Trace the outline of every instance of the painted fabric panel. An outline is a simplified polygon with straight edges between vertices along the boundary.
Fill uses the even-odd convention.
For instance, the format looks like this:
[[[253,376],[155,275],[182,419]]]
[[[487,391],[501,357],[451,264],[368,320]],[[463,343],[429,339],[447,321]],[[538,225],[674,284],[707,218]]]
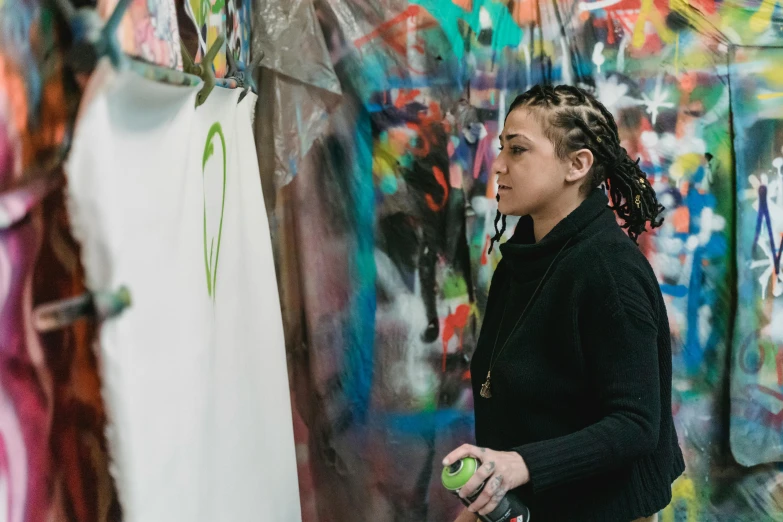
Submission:
[[[783,460],[783,440],[780,421],[783,404],[783,278],[781,272],[781,257],[783,234],[783,123],[783,75],[771,73],[768,68],[780,63],[783,53],[776,49],[738,49],[731,66],[732,105],[736,154],[738,306],[735,327],[732,382],[731,448],[737,461],[747,466]]]
[[[300,517],[283,335],[271,247],[251,129],[251,117],[256,98],[251,94],[238,104],[240,92],[215,88],[204,105],[194,110],[197,88],[174,87],[150,82],[129,72],[116,73],[107,67],[96,72],[85,95],[67,168],[74,235],[80,240],[89,288],[109,292],[126,285],[134,304],[120,316],[103,324],[99,337],[103,389],[110,421],[107,432],[125,521],[173,521],[256,520],[260,515],[273,520],[294,520]]]

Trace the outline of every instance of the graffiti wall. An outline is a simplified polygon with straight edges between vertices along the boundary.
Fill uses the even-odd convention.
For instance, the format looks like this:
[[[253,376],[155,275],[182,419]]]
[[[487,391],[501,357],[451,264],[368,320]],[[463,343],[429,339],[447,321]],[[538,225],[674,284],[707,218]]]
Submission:
[[[592,89],[617,118],[624,146],[649,174],[666,210],[664,226],[640,242],[660,281],[670,317],[674,358],[674,413],[688,472],[674,486],[674,502],[660,515],[667,522],[783,520],[780,461],[780,366],[777,352],[783,315],[780,309],[781,189],[778,180],[783,163],[776,107],[780,107],[779,52],[740,46],[779,46],[782,13],[773,1],[751,4],[641,0],[547,3],[487,0],[351,2],[315,1],[320,29],[344,96],[302,162],[277,180],[277,194],[269,209],[274,213],[282,305],[286,315],[300,462],[300,484],[307,520],[449,520],[459,509],[439,485],[439,460],[455,444],[472,441],[472,402],[467,371],[498,253],[486,253],[495,218],[495,187],[490,168],[506,108],[514,96],[536,83],[572,83]]]

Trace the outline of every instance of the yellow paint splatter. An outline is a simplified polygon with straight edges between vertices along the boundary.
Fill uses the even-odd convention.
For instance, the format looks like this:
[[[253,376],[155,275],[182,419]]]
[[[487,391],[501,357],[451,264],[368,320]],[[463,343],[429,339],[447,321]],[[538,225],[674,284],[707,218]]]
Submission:
[[[771,63],[767,63],[762,71],[758,72],[757,75],[763,78],[770,90],[783,90],[783,67],[777,66],[777,64]]]
[[[669,175],[673,180],[678,181],[684,178],[690,178],[697,170],[701,166],[702,160],[702,156],[696,153],[687,153],[680,156],[674,161],[669,170]]]
[[[749,28],[753,31],[757,33],[763,32],[769,28],[775,8],[779,0],[764,0],[758,10],[749,20]]]
[[[646,40],[646,33],[645,29],[646,23],[649,20],[657,32],[662,41],[666,43],[673,43],[675,34],[667,27],[663,16],[654,4],[653,0],[642,0],[639,13],[633,33],[632,40],[633,47],[637,48],[641,48],[644,44]]]
[[[687,476],[682,476],[672,485],[672,502],[664,510],[661,514],[660,522],[675,522],[675,507],[679,505],[685,505],[686,509],[686,515],[685,522],[698,522],[699,509],[694,484]]]

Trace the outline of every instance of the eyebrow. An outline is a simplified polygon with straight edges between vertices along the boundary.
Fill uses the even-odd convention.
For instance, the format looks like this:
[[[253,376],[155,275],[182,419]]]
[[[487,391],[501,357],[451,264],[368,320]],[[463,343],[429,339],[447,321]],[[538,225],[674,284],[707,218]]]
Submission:
[[[516,133],[514,134],[509,134],[505,136],[505,138],[501,135],[500,134],[499,139],[501,142],[505,141],[509,141],[515,138],[521,138],[529,142],[532,141],[523,134],[517,133]]]

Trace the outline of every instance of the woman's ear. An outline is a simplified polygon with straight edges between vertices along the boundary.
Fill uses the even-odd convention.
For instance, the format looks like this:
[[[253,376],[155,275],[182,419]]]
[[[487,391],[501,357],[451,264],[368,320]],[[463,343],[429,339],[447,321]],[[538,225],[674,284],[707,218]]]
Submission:
[[[588,149],[580,149],[570,154],[570,169],[566,177],[566,181],[573,183],[576,182],[580,182],[585,179],[592,167],[594,162],[594,157],[592,152]]]

